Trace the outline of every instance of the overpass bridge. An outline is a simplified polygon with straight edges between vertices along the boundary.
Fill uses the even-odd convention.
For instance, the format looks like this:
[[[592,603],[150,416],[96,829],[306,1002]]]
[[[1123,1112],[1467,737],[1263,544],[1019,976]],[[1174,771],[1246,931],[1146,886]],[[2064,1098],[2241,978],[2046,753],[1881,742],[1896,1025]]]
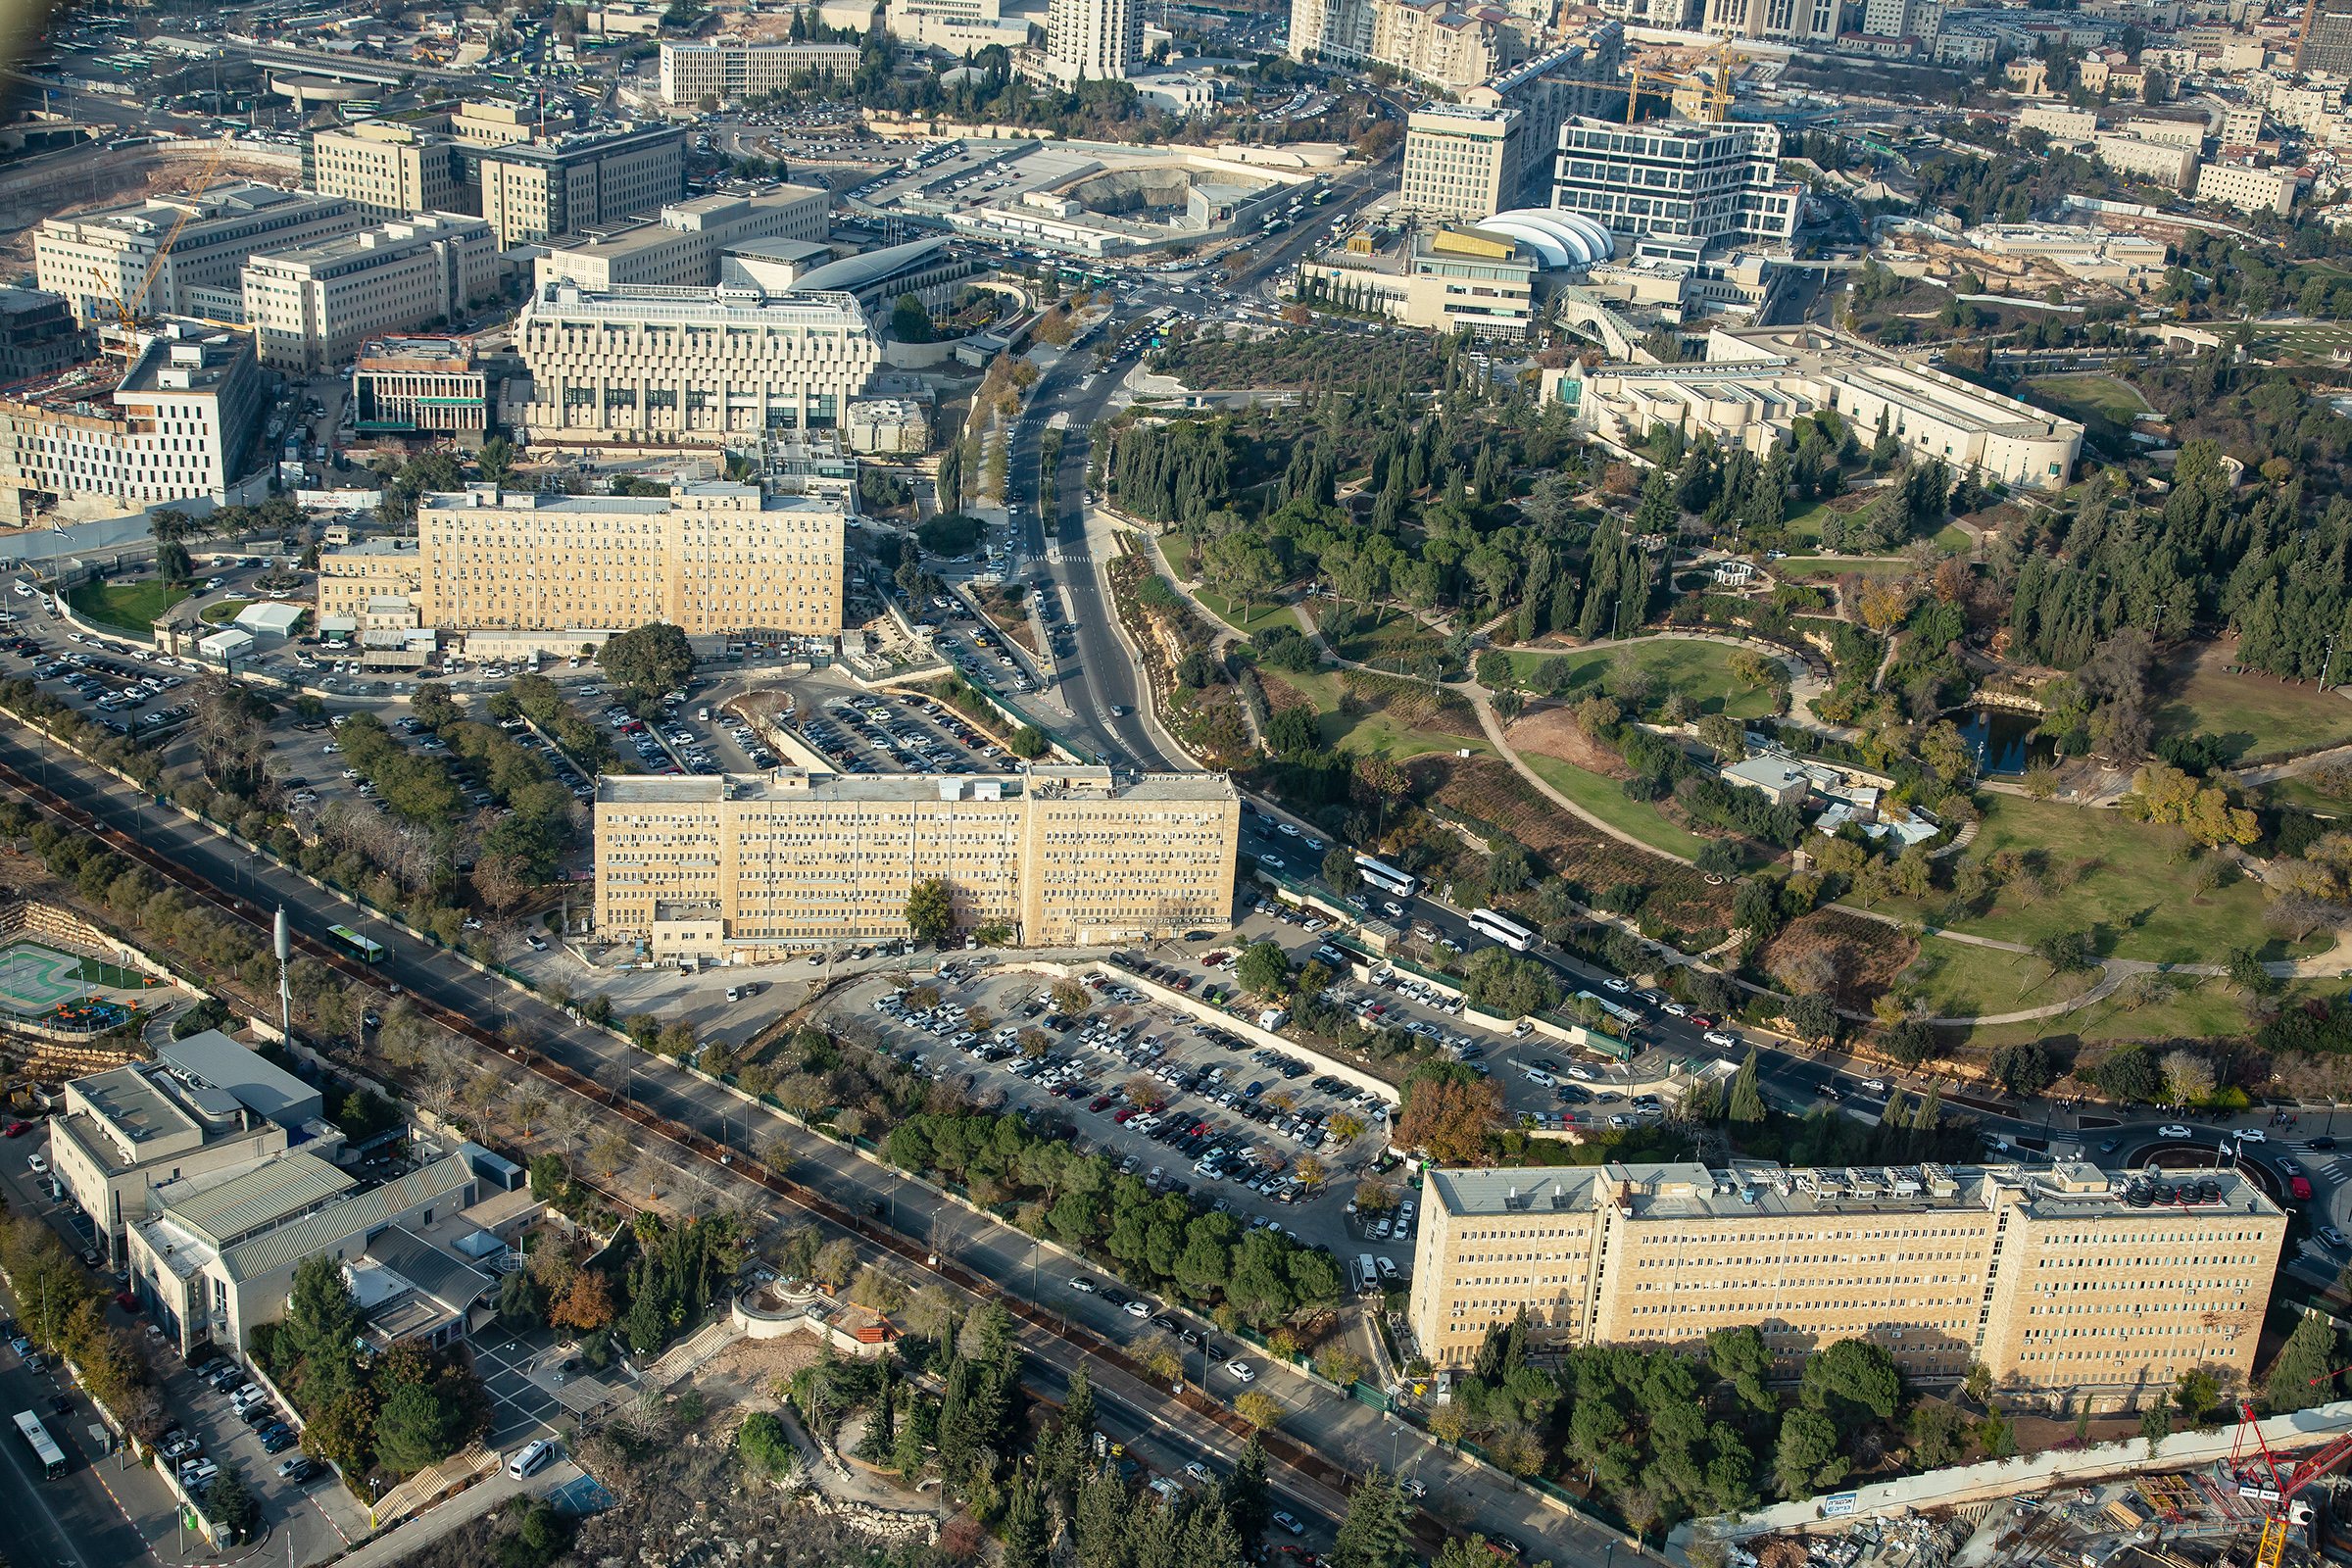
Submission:
[[[230,52],[245,54],[255,65],[296,74],[395,88],[405,75],[416,82],[440,82],[452,85],[478,85],[477,74],[419,64],[356,59],[327,52],[274,44],[225,45]]]

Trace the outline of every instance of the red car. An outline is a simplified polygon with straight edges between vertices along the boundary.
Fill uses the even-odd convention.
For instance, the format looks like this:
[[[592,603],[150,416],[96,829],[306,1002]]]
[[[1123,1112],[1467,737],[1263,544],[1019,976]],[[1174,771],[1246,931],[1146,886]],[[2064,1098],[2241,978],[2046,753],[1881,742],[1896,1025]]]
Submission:
[[[14,1138],[24,1135],[30,1130],[30,1124],[22,1120],[17,1120],[9,1123],[5,1128],[5,1137]]]
[[[1115,1123],[1123,1124],[1140,1112],[1140,1107],[1132,1106],[1122,1107],[1113,1117]]]
[[[1100,1112],[1112,1103],[1114,1097],[1108,1096],[1100,1096],[1090,1102],[1089,1109],[1094,1112]]]
[[[138,1311],[138,1300],[130,1292],[124,1291],[117,1295],[114,1298],[116,1305],[126,1313]]]
[[[1171,983],[1181,992],[1188,992],[1193,989],[1195,982],[1194,977],[1188,974],[1176,976]]]
[[[1688,1021],[1690,1026],[1703,1030],[1716,1028],[1716,1021],[1710,1017],[1703,1014],[1693,1013]]]

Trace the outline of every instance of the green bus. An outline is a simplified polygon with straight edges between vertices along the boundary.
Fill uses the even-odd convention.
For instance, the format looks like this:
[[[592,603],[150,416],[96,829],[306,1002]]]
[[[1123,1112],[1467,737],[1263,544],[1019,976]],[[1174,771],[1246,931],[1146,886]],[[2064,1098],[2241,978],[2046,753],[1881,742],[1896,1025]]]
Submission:
[[[341,924],[328,927],[327,934],[340,950],[370,964],[379,963],[388,954],[388,948],[359,934]]]

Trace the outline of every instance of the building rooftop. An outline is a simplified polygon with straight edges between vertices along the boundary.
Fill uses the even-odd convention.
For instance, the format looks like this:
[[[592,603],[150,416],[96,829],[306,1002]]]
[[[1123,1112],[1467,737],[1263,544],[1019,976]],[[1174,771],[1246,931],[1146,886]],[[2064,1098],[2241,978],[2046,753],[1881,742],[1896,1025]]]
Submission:
[[[543,142],[514,142],[481,150],[483,162],[533,163],[559,167],[577,159],[599,157],[616,151],[630,151],[657,143],[667,137],[683,147],[683,131],[671,127],[656,126],[613,131],[568,133]]]
[[[328,276],[380,265],[409,254],[415,249],[473,229],[488,230],[488,221],[466,214],[424,213],[293,247],[263,252],[248,258],[248,264],[307,270],[312,275]]]
[[[783,767],[768,773],[673,777],[600,775],[597,803],[617,806],[778,802],[810,800],[913,804],[1018,800],[1024,793],[1039,798],[1102,799],[1192,804],[1239,799],[1229,775],[1215,773],[1147,774],[1120,778],[1103,766],[1039,766],[1020,772],[987,775],[896,774],[847,775]]]
[[[341,557],[376,557],[416,554],[419,543],[418,539],[390,536],[371,536],[345,546],[321,548],[321,559],[331,559]]]
[[[309,191],[291,191],[253,181],[235,181],[213,188],[201,197],[176,194],[153,197],[122,207],[44,220],[55,223],[110,227],[130,235],[152,238],[159,243],[185,215],[191,215],[176,243],[193,248],[202,244],[214,225],[224,220],[244,220],[267,210],[292,203],[342,205],[338,198],[320,198]]]
[[[270,1232],[329,1203],[355,1186],[353,1178],[313,1155],[295,1151],[270,1159],[252,1169],[209,1185],[182,1180],[154,1187],[153,1201],[181,1228],[224,1250],[255,1234]]]
[[[368,1192],[344,1198],[297,1220],[221,1250],[220,1260],[231,1279],[246,1279],[270,1273],[353,1236],[365,1234],[387,1221],[391,1216],[442,1197],[470,1193],[475,1180],[464,1160],[449,1156]]]
[[[723,284],[710,289],[646,286],[591,289],[567,280],[549,280],[526,306],[526,316],[568,317],[604,319],[744,321],[763,324],[804,324],[831,327],[853,324],[862,330],[865,315],[854,296],[843,292],[800,292],[775,297],[744,284]]]
[[[280,1123],[317,1114],[320,1105],[319,1091],[262,1057],[259,1054],[219,1030],[206,1030],[182,1040],[170,1042],[157,1048],[158,1059],[187,1076],[226,1091],[257,1113]]]
[[[793,286],[795,293],[834,290],[851,291],[888,277],[940,250],[947,243],[946,236],[933,236],[846,258],[816,268],[800,277]]]
[[[368,341],[358,357],[361,369],[447,371],[471,369],[473,361],[473,345],[471,339],[419,337],[390,337]]]

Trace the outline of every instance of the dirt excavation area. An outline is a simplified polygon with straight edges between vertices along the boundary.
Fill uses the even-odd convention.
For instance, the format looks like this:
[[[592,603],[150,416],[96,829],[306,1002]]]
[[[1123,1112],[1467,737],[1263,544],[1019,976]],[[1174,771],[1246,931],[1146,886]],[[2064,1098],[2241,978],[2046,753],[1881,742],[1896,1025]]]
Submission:
[[[1528,711],[1505,730],[1505,737],[1513,750],[1523,753],[1532,752],[1554,758],[1604,778],[1623,779],[1630,772],[1615,753],[1591,741],[1576,721],[1571,709],[1560,705],[1531,706]]]

